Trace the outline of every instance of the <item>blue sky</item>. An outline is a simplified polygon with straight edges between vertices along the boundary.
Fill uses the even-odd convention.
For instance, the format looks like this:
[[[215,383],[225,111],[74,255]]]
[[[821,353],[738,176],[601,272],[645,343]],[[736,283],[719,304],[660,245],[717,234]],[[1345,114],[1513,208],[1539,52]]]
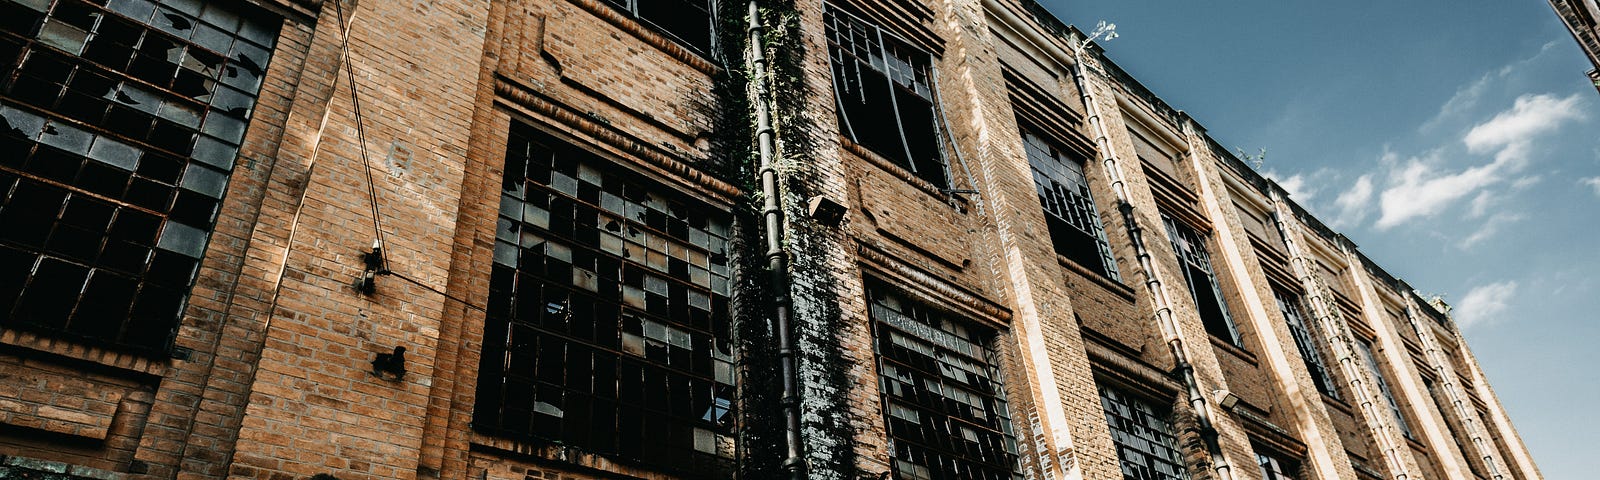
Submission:
[[[1442,295],[1454,306],[1456,319],[1546,478],[1553,480],[1593,479],[1593,459],[1600,456],[1600,324],[1600,246],[1600,94],[1583,75],[1591,66],[1545,1],[1451,0],[1313,2],[1276,0],[1188,1],[1138,1],[1040,0],[1065,21],[1090,31],[1099,19],[1117,24],[1120,37],[1103,45],[1115,61],[1165,100],[1199,120],[1226,147],[1267,154],[1260,169],[1292,191],[1295,199],[1357,243],[1370,258],[1423,292]]]

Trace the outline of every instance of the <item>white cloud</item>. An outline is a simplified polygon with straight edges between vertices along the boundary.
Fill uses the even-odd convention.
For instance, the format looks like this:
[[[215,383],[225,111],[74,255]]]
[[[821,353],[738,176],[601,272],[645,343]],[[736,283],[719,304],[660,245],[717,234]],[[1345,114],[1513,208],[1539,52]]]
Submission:
[[[1301,205],[1306,205],[1314,198],[1317,192],[1309,186],[1306,176],[1302,174],[1296,174],[1286,178],[1274,170],[1268,170],[1262,174],[1277,183],[1284,189],[1289,196]]]
[[[1419,130],[1426,131],[1431,130],[1446,120],[1459,116],[1467,110],[1475,106],[1487,90],[1492,80],[1503,77],[1506,72],[1496,75],[1485,74],[1473,83],[1460,87],[1454,95],[1442,106],[1437,114],[1422,125]]]
[[[1579,105],[1581,99],[1578,93],[1561,99],[1549,94],[1530,95],[1526,94],[1516,99],[1512,108],[1498,114],[1493,118],[1472,128],[1462,139],[1471,153],[1485,153],[1493,151],[1497,161],[1503,160],[1517,162],[1524,160],[1531,147],[1532,137],[1556,129],[1564,122],[1583,118],[1583,113]]]
[[[1469,291],[1461,300],[1454,305],[1452,313],[1460,328],[1466,329],[1481,325],[1486,325],[1497,322],[1509,308],[1511,298],[1515,296],[1518,286],[1516,281],[1504,281],[1478,286]]]
[[[1494,155],[1491,162],[1457,171],[1446,169],[1442,149],[1436,149],[1421,157],[1398,161],[1386,152],[1383,163],[1389,165],[1387,186],[1379,196],[1381,214],[1375,226],[1380,229],[1390,228],[1410,220],[1440,213],[1463,198],[1474,198],[1471,215],[1478,217],[1487,215],[1497,195],[1483,190],[1501,181],[1525,167],[1537,136],[1553,131],[1569,121],[1585,118],[1580,106],[1581,98],[1576,94],[1561,99],[1549,94],[1526,94],[1517,98],[1512,107],[1473,127],[1461,138],[1469,153]],[[1516,179],[1520,189],[1536,181],[1537,177]]]
[[[1456,244],[1457,248],[1464,250],[1471,248],[1490,238],[1504,229],[1507,225],[1524,219],[1525,215],[1508,213],[1497,213],[1492,216],[1468,236],[1460,239]]]
[[[1593,190],[1596,196],[1600,196],[1600,176],[1579,179],[1579,184],[1590,186]]]
[[[1334,223],[1340,227],[1354,225],[1362,221],[1367,215],[1374,191],[1372,174],[1366,174],[1357,179],[1350,189],[1340,194],[1335,200],[1335,205],[1337,212]]]

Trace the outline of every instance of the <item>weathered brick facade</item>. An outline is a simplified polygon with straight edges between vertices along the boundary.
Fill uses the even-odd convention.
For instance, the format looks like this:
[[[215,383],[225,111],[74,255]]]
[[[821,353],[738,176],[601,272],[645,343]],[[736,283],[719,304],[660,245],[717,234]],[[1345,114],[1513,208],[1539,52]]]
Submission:
[[[772,291],[767,279],[745,50],[745,2],[635,0],[374,1],[196,0],[161,3],[139,49],[165,37],[204,46],[199,28],[223,28],[230,12],[278,29],[226,181],[176,325],[135,346],[120,335],[52,327],[35,298],[93,299],[111,247],[80,259],[53,240],[31,243],[7,223],[5,278],[0,329],[0,478],[369,478],[540,479],[781,477],[785,452]],[[819,479],[914,478],[1116,479],[1128,472],[1153,478],[1263,478],[1268,457],[1287,479],[1542,479],[1442,303],[1419,297],[1212,140],[1196,121],[1167,105],[1031,0],[763,0],[790,290],[806,476]],[[157,46],[119,68],[92,54],[139,0],[0,0],[30,20],[7,21],[0,96],[7,115],[0,218],[38,210],[51,234],[64,238],[76,207],[25,203],[38,184],[130,211],[151,212],[124,193],[100,193],[85,174],[54,176],[34,158],[66,150],[59,129],[79,129],[164,155],[201,157],[196,147],[121,136],[62,101],[38,101],[30,76],[46,53],[160,95],[175,106],[212,97],[146,76]],[[72,292],[43,292],[56,262],[84,270]],[[228,83],[249,60],[220,50],[225,67],[196,70]],[[823,200],[845,207],[840,224],[814,219],[807,206]],[[509,149],[528,147],[515,130],[548,145],[511,166]],[[377,372],[396,347],[404,347],[403,375]],[[731,229],[682,212],[689,203],[731,221]],[[78,305],[70,322],[120,322]],[[212,124],[195,120],[187,135],[211,134]],[[106,162],[84,143],[84,165]],[[112,111],[137,104],[108,95]]]

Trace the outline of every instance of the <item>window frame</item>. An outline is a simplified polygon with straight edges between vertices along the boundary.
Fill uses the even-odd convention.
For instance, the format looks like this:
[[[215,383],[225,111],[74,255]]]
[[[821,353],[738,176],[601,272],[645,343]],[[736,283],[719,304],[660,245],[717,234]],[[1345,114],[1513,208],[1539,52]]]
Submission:
[[[1190,475],[1184,456],[1183,445],[1178,441],[1175,413],[1169,403],[1163,404],[1153,398],[1114,382],[1096,376],[1095,381],[1104,419],[1111,437],[1119,467],[1125,477],[1155,480],[1187,480]],[[1159,466],[1170,466],[1176,475],[1165,475],[1151,471]],[[1128,455],[1124,455],[1125,449],[1137,452],[1145,461],[1141,463],[1130,460]],[[1140,444],[1162,446],[1167,452],[1149,451],[1139,448]],[[1130,431],[1124,424],[1136,426],[1145,431],[1140,432]],[[1148,475],[1141,475],[1126,471],[1130,466]],[[1113,405],[1126,408],[1133,416],[1114,409]],[[1123,442],[1124,437],[1134,437],[1139,442]],[[1108,398],[1107,392],[1114,392],[1119,399]],[[1140,420],[1156,420],[1155,425]],[[1161,475],[1165,478],[1153,478],[1151,474]]]
[[[1369,373],[1373,376],[1377,387],[1387,402],[1392,415],[1399,427],[1404,437],[1409,440],[1419,440],[1409,423],[1407,417],[1398,402],[1377,358],[1373,349],[1373,340],[1357,337],[1356,342],[1358,351],[1362,356]]]
[[[1007,400],[1004,375],[993,342],[1002,333],[985,324],[945,311],[907,294],[883,280],[869,276],[864,278],[873,348],[873,365],[880,388],[878,401],[883,412],[884,432],[890,445],[891,474],[898,478],[921,480],[952,478],[1020,479],[1020,458],[1012,414]],[[942,444],[965,440],[964,446],[1000,456],[1001,464],[970,457],[972,450],[964,454]],[[897,356],[913,353],[936,361],[940,372],[930,372]],[[938,466],[948,464],[970,468],[962,471],[937,471]],[[946,434],[946,438],[928,440],[929,431]],[[944,405],[929,407],[926,400],[937,397]],[[922,456],[926,464],[918,464],[903,456]],[[968,413],[961,416],[950,411],[963,406]],[[942,392],[961,392],[962,401]],[[915,423],[922,431],[901,432],[902,428],[910,430]],[[937,382],[937,391],[928,387],[928,381]],[[970,413],[982,409],[983,419]],[[974,373],[968,367],[986,370]],[[961,426],[961,437],[953,429]]]
[[[1312,324],[1306,321],[1302,308],[1304,304],[1302,296],[1275,287],[1271,290],[1280,312],[1284,317],[1293,339],[1319,392],[1337,400],[1342,400],[1332,371],[1328,367],[1319,342],[1317,332]]]
[[[1210,235],[1202,236],[1198,230],[1191,226],[1171,217],[1164,212],[1160,215],[1177,261],[1182,269],[1192,299],[1202,322],[1211,336],[1221,338],[1229,344],[1240,349],[1244,348],[1242,337],[1237,325],[1233,320],[1223,291],[1214,269],[1207,244]],[[1195,277],[1195,270],[1200,270],[1204,275],[1217,310],[1215,314],[1208,314],[1202,301],[1202,293]]]
[[[1061,146],[1061,143],[1019,120],[1024,153],[1033,174],[1034,182],[1049,229],[1056,254],[1072,259],[1075,263],[1118,283],[1122,280],[1087,176],[1087,159],[1081,159]],[[1057,224],[1061,224],[1080,233],[1094,243],[1098,256],[1099,266],[1086,265],[1083,260],[1063,251],[1062,243],[1071,239],[1058,239]],[[1041,169],[1040,163],[1053,162],[1062,166],[1063,173],[1077,177],[1063,179]],[[1089,223],[1089,230],[1055,211],[1070,208]],[[1049,180],[1053,186],[1065,192],[1064,198],[1057,199],[1046,192],[1062,194],[1046,187],[1042,180]],[[1071,204],[1052,210],[1052,205],[1064,202]],[[1045,147],[1050,151],[1038,151],[1040,146]],[[1034,153],[1044,154],[1047,158],[1041,158]],[[1076,187],[1078,191],[1073,192],[1071,187]]]
[[[40,331],[49,335],[136,354],[161,355],[170,353],[224,203],[245,135],[259,104],[267,69],[277,50],[283,19],[244,2],[94,2],[58,0],[27,4],[7,1],[3,6],[9,25],[0,34],[11,70],[0,79],[0,110],[6,118],[5,159],[0,160],[0,203],[29,202],[20,211],[16,205],[0,207],[6,220],[25,210],[48,217],[38,242],[16,238],[16,224],[0,241],[8,269],[26,266],[20,283],[10,284],[14,271],[0,272],[9,279],[0,299],[0,326]],[[76,289],[76,297],[51,311],[22,312],[30,290],[47,269],[82,272],[73,285],[60,285],[46,290]],[[59,195],[59,205],[33,205],[23,189],[45,189]],[[90,226],[68,218],[75,209],[110,209]],[[30,124],[31,133],[10,124],[18,119]],[[148,300],[157,307],[141,307]]]
[[[732,266],[730,255],[733,215],[726,205],[708,201],[672,183],[636,169],[586,146],[514,119],[508,141],[497,220],[478,387],[473,409],[472,429],[488,435],[531,441],[559,443],[596,455],[672,473],[705,472],[733,473],[738,458],[738,371],[731,312]],[[565,402],[556,404],[516,393],[521,389]],[[650,436],[660,431],[668,440]]]
[[[706,37],[707,41],[705,45],[700,45],[669,28],[657,20],[653,20],[642,15],[639,8],[640,2],[659,2],[663,0],[601,0],[607,6],[617,10],[679,44],[685,46],[687,50],[708,58],[714,56],[719,52],[721,47],[719,39],[717,1],[711,0],[706,1],[707,24]],[[682,2],[687,0],[676,0]]]
[[[830,2],[824,2],[825,40],[828,48],[830,80],[839,131],[839,135],[940,189],[948,188],[953,180],[943,132],[943,113],[936,88],[936,74],[933,55],[871,20]],[[846,101],[850,94],[870,100],[864,96],[871,91],[865,79],[871,79],[868,73],[883,76],[898,145],[875,145],[880,139],[863,139],[851,117]],[[907,135],[904,104],[915,100],[927,103],[928,109],[930,146],[915,141]],[[848,48],[840,43],[840,27],[848,24],[853,31],[860,29],[871,33],[858,39],[867,42],[861,48],[869,54],[864,59],[854,51],[858,48]],[[856,89],[847,88],[852,85],[850,77],[840,77],[848,65],[858,73],[854,77]],[[916,150],[928,150],[932,158],[919,159]],[[926,61],[918,66],[907,59],[913,56]],[[891,65],[886,59],[895,59],[899,65]],[[886,153],[885,147],[899,151]],[[851,47],[858,44],[852,36]],[[901,100],[905,94],[914,97]]]

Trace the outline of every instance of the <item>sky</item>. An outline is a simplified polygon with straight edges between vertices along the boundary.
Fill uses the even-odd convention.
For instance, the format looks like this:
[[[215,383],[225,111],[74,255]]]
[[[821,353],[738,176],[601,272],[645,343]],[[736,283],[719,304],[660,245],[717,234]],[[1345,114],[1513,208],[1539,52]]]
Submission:
[[[1600,305],[1600,94],[1583,73],[1592,67],[1550,6],[1542,0],[1357,0],[1330,2],[1287,0],[1171,1],[1039,0],[1063,20],[1090,32],[1101,19],[1117,25],[1118,38],[1101,44],[1114,61],[1175,108],[1188,112],[1228,149],[1266,155],[1258,168],[1292,192],[1291,197],[1356,243],[1368,257],[1424,293],[1445,297],[1469,344],[1545,477],[1551,480],[1591,480],[1600,448]]]

